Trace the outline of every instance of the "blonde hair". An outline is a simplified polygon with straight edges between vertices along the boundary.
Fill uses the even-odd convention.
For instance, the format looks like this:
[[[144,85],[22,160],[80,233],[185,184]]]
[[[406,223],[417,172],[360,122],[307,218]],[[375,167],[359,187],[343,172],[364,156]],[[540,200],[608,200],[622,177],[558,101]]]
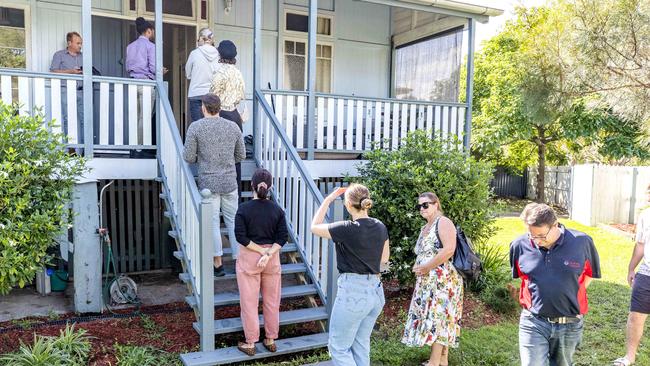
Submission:
[[[373,207],[373,202],[370,198],[370,193],[367,187],[363,185],[354,183],[350,185],[347,189],[345,193],[345,199],[349,202],[351,206],[358,210],[368,210]]]
[[[202,28],[199,32],[198,41],[197,39],[198,46],[201,46],[205,44],[209,44],[214,45],[214,38],[213,40],[214,35],[213,31],[209,28]]]

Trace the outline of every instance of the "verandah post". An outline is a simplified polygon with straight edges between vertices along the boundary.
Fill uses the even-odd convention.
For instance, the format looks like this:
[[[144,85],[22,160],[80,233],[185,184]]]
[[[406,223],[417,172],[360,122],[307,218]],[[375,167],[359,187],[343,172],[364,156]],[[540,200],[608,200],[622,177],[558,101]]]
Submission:
[[[314,160],[315,140],[315,122],[316,99],[315,95],[316,79],[316,62],[317,8],[317,0],[309,0],[309,7],[308,42],[308,84],[307,135],[307,160]],[[328,131],[328,133],[333,133],[333,131]]]
[[[199,215],[200,233],[199,237],[200,265],[200,273],[198,286],[200,287],[199,304],[200,321],[201,329],[200,336],[201,350],[205,352],[215,350],[214,317],[214,291],[213,258],[214,249],[212,229],[213,205],[208,199],[211,195],[208,190],[201,191],[202,201],[200,202]]]

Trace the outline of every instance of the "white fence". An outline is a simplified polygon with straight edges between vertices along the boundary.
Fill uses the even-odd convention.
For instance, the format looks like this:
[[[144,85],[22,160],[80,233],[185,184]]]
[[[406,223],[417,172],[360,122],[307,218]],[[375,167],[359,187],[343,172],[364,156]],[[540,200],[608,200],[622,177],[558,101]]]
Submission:
[[[565,166],[547,166],[545,173],[544,194],[545,192],[544,202],[567,209],[569,209],[571,204],[571,167]],[[528,176],[527,197],[530,199],[535,199],[537,195],[537,167],[528,168]]]
[[[315,141],[309,142],[307,138],[307,94],[303,92],[275,91],[265,91],[265,98],[272,107],[276,116],[281,123],[291,142],[299,151],[313,146],[316,151],[339,152],[361,152],[371,150],[373,143],[380,147],[395,149],[400,146],[407,133],[416,130],[430,130],[433,138],[445,138],[454,135],[462,142],[466,111],[465,103],[441,103],[406,101],[395,99],[382,99],[322,94],[317,94],[315,115],[316,119]]]
[[[545,202],[568,208],[571,218],[583,224],[592,226],[601,223],[635,223],[640,210],[648,206],[646,191],[650,181],[650,166],[639,166],[635,167],[587,164],[570,167],[547,167],[545,186]],[[529,186],[528,190],[530,199],[535,198],[536,170],[531,168],[528,182]]]

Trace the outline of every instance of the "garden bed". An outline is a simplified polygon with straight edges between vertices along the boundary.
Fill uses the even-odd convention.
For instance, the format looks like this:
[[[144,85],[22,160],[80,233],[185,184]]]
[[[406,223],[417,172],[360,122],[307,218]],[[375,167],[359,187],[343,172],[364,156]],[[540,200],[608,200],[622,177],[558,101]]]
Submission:
[[[130,314],[126,310],[116,317],[95,315],[97,317],[80,317],[72,313],[59,316],[41,317],[32,317],[0,323],[0,354],[17,351],[21,342],[32,344],[34,335],[57,336],[67,321],[76,323],[76,327],[87,330],[92,343],[89,365],[98,366],[118,365],[116,357],[116,345],[125,345],[149,347],[166,356],[167,361],[177,360],[178,354],[198,350],[199,336],[192,327],[195,317],[193,311],[184,302],[163,305],[143,307],[140,314]],[[400,288],[395,282],[385,283],[387,303],[378,322],[378,327],[395,327],[403,322],[409,306],[412,292],[411,288]],[[464,306],[464,328],[470,329],[501,322],[501,316],[489,310],[471,292],[466,292]],[[281,337],[291,337],[318,332],[318,324],[314,322],[297,325],[281,327]],[[243,338],[242,332],[217,337],[217,347],[231,346]],[[216,308],[216,316],[220,318],[239,317],[239,306],[228,306]],[[305,306],[303,299],[297,299],[287,305],[283,305],[283,310]],[[285,362],[296,358],[296,354],[273,358],[274,362]],[[306,357],[323,351],[304,352],[301,356]]]

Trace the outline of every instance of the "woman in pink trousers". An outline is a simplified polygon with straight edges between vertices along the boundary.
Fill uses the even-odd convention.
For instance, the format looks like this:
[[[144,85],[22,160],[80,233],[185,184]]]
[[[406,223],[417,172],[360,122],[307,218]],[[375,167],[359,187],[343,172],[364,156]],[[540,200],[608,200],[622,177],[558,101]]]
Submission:
[[[236,273],[240,296],[241,319],[245,335],[245,342],[239,342],[238,349],[249,356],[253,356],[256,352],[255,343],[259,340],[260,330],[258,309],[260,290],[262,294],[265,337],[263,344],[265,348],[271,352],[277,352],[275,341],[278,337],[279,329],[279,311],[281,295],[281,268],[279,252],[287,240],[288,234],[284,210],[268,197],[272,182],[272,175],[268,170],[258,169],[252,176],[253,199],[239,206],[235,219],[235,234],[237,241],[241,245],[239,254],[236,264]]]

